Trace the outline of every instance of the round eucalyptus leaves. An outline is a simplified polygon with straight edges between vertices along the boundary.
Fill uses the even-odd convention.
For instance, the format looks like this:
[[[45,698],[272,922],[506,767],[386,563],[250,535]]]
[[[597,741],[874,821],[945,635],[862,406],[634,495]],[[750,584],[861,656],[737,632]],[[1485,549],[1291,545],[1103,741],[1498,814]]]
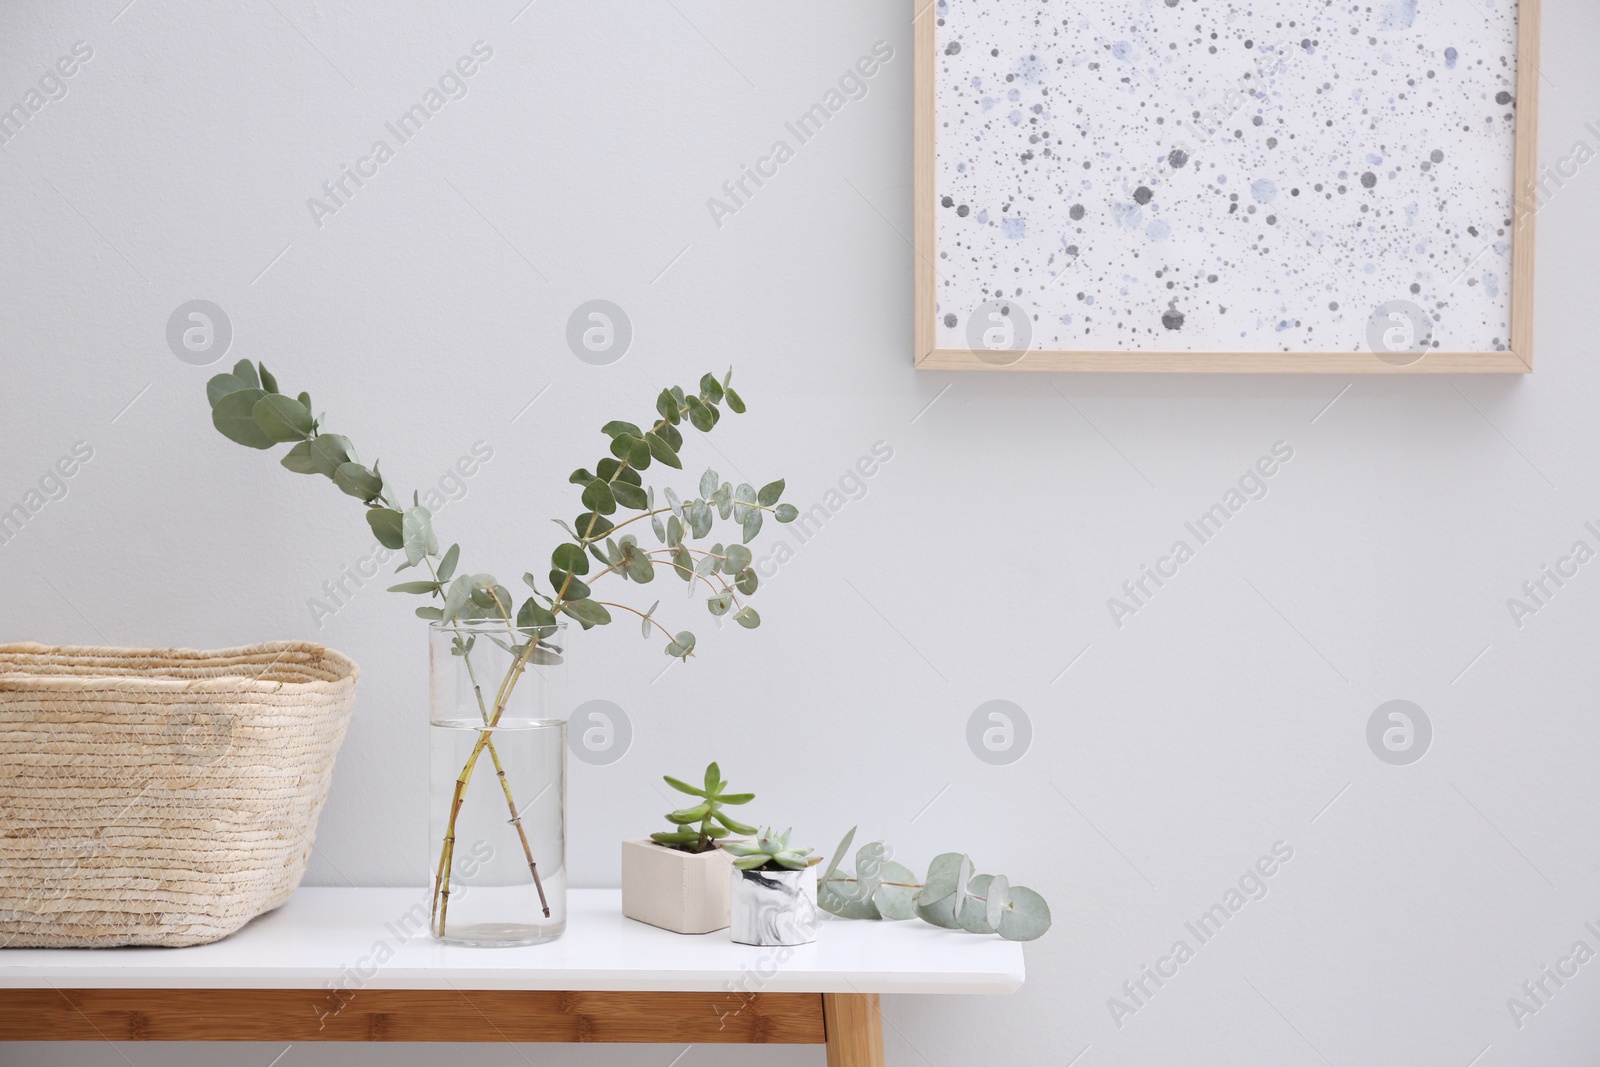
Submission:
[[[882,842],[872,842],[857,851],[855,872],[838,869],[857,831],[853,827],[841,842],[819,882],[818,905],[830,913],[847,919],[890,920],[917,918],[937,926],[983,934],[995,933],[1004,939],[1022,941],[1037,939],[1048,930],[1052,922],[1048,905],[1038,893],[1024,886],[1010,884],[1004,875],[978,874],[967,855],[947,852],[934,858],[924,879],[919,882],[912,870],[888,858],[890,851]]]
[[[602,426],[610,449],[593,467],[574,470],[568,480],[582,487],[583,512],[570,521],[554,520],[569,539],[552,550],[547,594],[531,571],[522,576],[531,593],[520,604],[491,573],[456,573],[461,551],[457,543],[442,551],[428,511],[414,494],[410,508],[397,503],[377,464],[363,465],[348,437],[323,432],[323,416],[314,416],[309,393],[287,396],[265,366],[245,360],[207,382],[214,426],[229,440],[259,450],[292,444],[280,463],[292,472],[323,476],[367,506],[366,520],[381,545],[406,554],[398,570],[425,565],[432,577],[399,583],[391,591],[426,596],[439,602],[416,609],[418,617],[444,623],[477,619],[502,620],[527,639],[514,649],[532,662],[558,662],[556,649],[536,648],[538,639],[553,635],[558,614],[574,619],[585,630],[612,622],[612,608],[638,615],[645,637],[658,629],[666,638],[665,653],[683,659],[692,654],[697,640],[690,630],[671,631],[655,619],[660,600],[645,611],[593,597],[591,584],[608,575],[640,584],[652,582],[660,565],[685,582],[691,597],[701,591],[712,616],[729,615],[745,629],[760,626],[760,615],[740,598],[754,594],[759,582],[747,544],[759,534],[766,514],[783,523],[799,517],[795,506],[779,502],[785,486],[782,478],[757,489],[748,484],[731,485],[709,469],[699,478],[697,496],[684,500],[669,486],[658,505],[655,487],[645,485],[641,473],[655,463],[680,471],[684,423],[705,434],[717,426],[723,408],[743,414],[746,404],[731,385],[731,370],[720,380],[706,373],[694,395],[677,386],[662,390],[655,401],[658,419],[646,428],[618,419]],[[718,521],[735,524],[739,542],[696,545],[709,538]],[[647,518],[659,547],[644,547],[636,533],[621,533],[622,528]]]

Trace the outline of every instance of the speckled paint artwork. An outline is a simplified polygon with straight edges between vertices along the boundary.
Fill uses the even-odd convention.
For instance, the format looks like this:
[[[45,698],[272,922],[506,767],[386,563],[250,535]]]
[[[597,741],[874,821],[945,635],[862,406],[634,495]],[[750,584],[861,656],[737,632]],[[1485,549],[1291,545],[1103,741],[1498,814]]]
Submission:
[[[991,321],[1026,335],[1025,348],[1063,351],[1346,352],[1366,350],[1377,308],[1420,307],[1431,348],[1459,352],[1505,350],[1510,338],[1517,7],[1513,0],[1059,0],[935,0],[935,198],[937,346],[965,350]],[[996,301],[1024,311],[1027,322],[1003,322],[990,314]]]

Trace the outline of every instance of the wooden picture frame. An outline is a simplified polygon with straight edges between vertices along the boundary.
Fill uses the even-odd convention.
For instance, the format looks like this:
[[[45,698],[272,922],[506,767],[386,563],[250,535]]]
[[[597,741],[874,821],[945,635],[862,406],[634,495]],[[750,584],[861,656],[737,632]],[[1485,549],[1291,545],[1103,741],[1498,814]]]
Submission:
[[[1033,348],[985,353],[948,343],[956,314],[973,315],[971,308],[940,309],[940,262],[936,223],[946,194],[938,187],[938,103],[940,54],[937,48],[936,23],[948,9],[979,0],[915,0],[920,5],[914,24],[914,358],[918,370],[984,370],[1285,373],[1527,373],[1532,371],[1534,255],[1537,167],[1539,0],[1521,0],[1516,12],[1514,156],[1510,231],[1508,336],[1500,347],[1452,352],[1431,346],[1412,357],[1411,352],[1391,356],[1369,347],[1340,351],[1085,350]],[[982,0],[993,7],[1013,5],[1023,13],[1048,10],[1059,22],[1065,12],[1036,0]],[[944,344],[940,344],[940,325],[946,326]],[[1195,0],[1181,0],[1187,10]]]

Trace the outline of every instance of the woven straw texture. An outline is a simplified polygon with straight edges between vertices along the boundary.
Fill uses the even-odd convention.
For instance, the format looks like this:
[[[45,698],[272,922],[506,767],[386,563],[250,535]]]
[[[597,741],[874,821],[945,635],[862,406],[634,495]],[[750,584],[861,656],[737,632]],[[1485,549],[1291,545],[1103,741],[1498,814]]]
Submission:
[[[0,645],[0,946],[192,945],[215,941],[287,899],[303,875],[338,748],[347,730],[359,671],[351,659],[311,642],[279,642],[215,651]]]

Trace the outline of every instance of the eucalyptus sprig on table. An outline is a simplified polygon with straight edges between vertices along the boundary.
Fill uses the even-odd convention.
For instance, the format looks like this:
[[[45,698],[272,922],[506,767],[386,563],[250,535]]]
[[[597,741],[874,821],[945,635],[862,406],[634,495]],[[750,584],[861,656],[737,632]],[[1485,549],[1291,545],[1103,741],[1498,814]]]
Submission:
[[[745,402],[731,386],[731,369],[721,380],[704,374],[696,394],[675,386],[659,392],[655,419],[645,427],[620,420],[603,425],[609,454],[571,474],[568,481],[581,486],[583,511],[570,522],[554,520],[568,537],[551,552],[547,593],[531,571],[522,576],[531,593],[520,604],[491,572],[457,572],[462,557],[459,543],[442,551],[430,514],[414,491],[409,507],[396,495],[375,461],[366,466],[348,437],[324,431],[325,414],[315,416],[310,394],[286,395],[264,365],[243,359],[228,373],[217,374],[206,384],[214,427],[235,443],[262,450],[290,443],[281,465],[296,473],[323,476],[366,506],[365,519],[381,545],[406,554],[398,570],[425,565],[430,577],[400,583],[390,589],[439,601],[416,609],[417,616],[455,629],[453,652],[473,671],[471,655],[476,636],[460,631],[459,623],[476,620],[504,623],[505,635],[492,637],[514,660],[490,700],[473,677],[484,728],[457,780],[445,838],[441,845],[433,905],[439,934],[443,936],[448,907],[456,821],[474,768],[485,752],[492,760],[546,916],[550,913],[538,870],[492,736],[526,667],[559,662],[564,650],[551,644],[559,614],[576,620],[584,630],[612,622],[611,608],[638,615],[646,639],[655,629],[666,635],[665,653],[687,660],[697,643],[691,630],[671,631],[656,619],[659,600],[647,610],[593,597],[592,583],[612,574],[621,582],[651,583],[659,563],[686,583],[691,598],[701,585],[708,591],[706,607],[714,617],[728,614],[745,629],[759,626],[759,613],[740,599],[754,594],[759,584],[747,544],[757,536],[768,513],[781,523],[794,520],[799,511],[781,500],[782,478],[757,489],[747,484],[734,486],[707,469],[690,500],[665,487],[659,507],[654,486],[644,486],[641,473],[655,462],[680,471],[684,424],[707,434],[719,423],[723,407],[744,414]],[[701,547],[718,522],[731,520],[739,527],[739,542]],[[644,548],[636,534],[618,532],[646,518],[660,547]],[[591,558],[602,568],[591,575]]]
[[[839,870],[856,833],[853,827],[840,843],[818,883],[818,907],[846,919],[893,920],[919,918],[935,926],[984,934],[995,933],[1008,940],[1027,941],[1043,935],[1052,923],[1048,905],[1038,893],[1024,886],[1010,884],[1004,875],[977,874],[971,860],[962,853],[942,853],[931,862],[927,876],[919,882],[912,870],[888,858],[889,850],[880,842],[869,843],[857,851],[855,872]]]

